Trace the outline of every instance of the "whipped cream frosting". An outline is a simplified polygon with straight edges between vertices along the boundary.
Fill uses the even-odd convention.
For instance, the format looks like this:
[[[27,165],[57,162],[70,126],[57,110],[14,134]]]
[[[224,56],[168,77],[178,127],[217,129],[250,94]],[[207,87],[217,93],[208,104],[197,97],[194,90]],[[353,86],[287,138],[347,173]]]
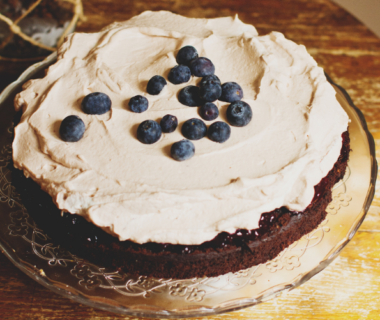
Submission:
[[[334,89],[327,81],[323,71],[307,52],[304,46],[295,44],[276,31],[260,37],[253,26],[242,23],[238,18],[197,19],[187,18],[167,12],[145,12],[127,21],[113,24],[94,34],[76,33],[69,36],[58,52],[58,61],[48,69],[44,78],[27,82],[15,100],[15,108],[22,111],[22,119],[15,129],[13,148],[14,165],[37,182],[53,199],[60,209],[81,215],[91,222],[123,240],[127,239],[140,243],[151,241],[178,244],[199,244],[213,238],[222,231],[233,232],[238,228],[257,229],[261,214],[283,206],[295,211],[302,211],[309,205],[314,195],[314,187],[331,170],[339,155],[342,144],[341,134],[347,130],[349,119],[336,99]],[[167,78],[169,70],[176,65],[176,53],[185,45],[193,45],[200,55],[212,59],[221,82],[234,81],[240,84],[244,92],[243,100],[251,106],[253,113],[252,121],[245,128],[231,127],[231,138],[221,145],[206,138],[194,142],[196,155],[188,161],[178,162],[169,157],[172,143],[183,139],[180,129],[182,123],[191,118],[199,118],[198,108],[187,107],[178,102],[177,95],[180,89],[188,85],[196,85],[200,79],[193,76],[189,83],[178,85],[168,84],[157,97],[146,94],[146,84],[153,75],[162,75]],[[145,145],[136,140],[137,125],[146,119],[160,120],[165,114],[174,114],[181,124],[175,132],[163,135],[154,145]],[[97,91],[106,93],[112,99],[112,111],[100,116],[83,114],[79,105],[87,94]],[[67,115],[76,115],[82,118],[86,126],[84,137],[77,143],[63,142],[59,136],[59,124]],[[140,114],[132,113],[128,107],[128,100],[135,95],[144,95],[149,101],[149,110]],[[217,120],[226,121],[227,102],[216,101],[221,113]]]

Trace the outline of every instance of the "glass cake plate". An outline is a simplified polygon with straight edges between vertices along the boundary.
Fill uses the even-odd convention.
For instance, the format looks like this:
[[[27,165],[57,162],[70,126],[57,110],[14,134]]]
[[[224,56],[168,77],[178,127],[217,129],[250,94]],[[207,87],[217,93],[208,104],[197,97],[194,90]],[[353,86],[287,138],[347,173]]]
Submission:
[[[0,96],[0,246],[5,255],[20,269],[39,283],[57,293],[81,303],[101,309],[128,315],[162,318],[171,318],[205,316],[236,310],[254,305],[275,297],[284,292],[294,289],[328,266],[351,239],[363,221],[373,199],[377,172],[374,141],[368,130],[364,117],[359,109],[355,107],[345,90],[337,85],[333,84],[337,92],[337,98],[350,117],[351,121],[349,128],[352,149],[346,175],[334,188],[332,201],[328,208],[328,214],[325,220],[313,231],[280,253],[275,259],[251,268],[213,278],[173,279],[158,279],[146,277],[132,277],[126,274],[87,262],[54,244],[29,216],[12,184],[10,167],[11,163],[12,122],[14,114],[13,101],[15,94],[19,92],[23,83],[42,74],[43,70],[56,61],[56,53],[26,70],[17,81],[8,86]]]

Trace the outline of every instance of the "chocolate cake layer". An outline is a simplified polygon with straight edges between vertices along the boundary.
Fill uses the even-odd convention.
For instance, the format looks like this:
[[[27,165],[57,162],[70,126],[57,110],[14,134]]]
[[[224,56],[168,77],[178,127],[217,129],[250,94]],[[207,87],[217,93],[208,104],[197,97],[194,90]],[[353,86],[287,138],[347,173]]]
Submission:
[[[158,243],[137,244],[130,241],[121,241],[88,222],[79,216],[66,213],[62,215],[60,211],[54,204],[49,195],[42,191],[38,185],[30,179],[25,178],[21,171],[14,169],[12,182],[19,192],[30,216],[34,219],[39,227],[58,243],[78,256],[105,267],[115,267],[132,274],[164,278],[186,278],[208,276],[215,276],[248,268],[275,258],[281,251],[317,227],[327,215],[326,208],[332,199],[332,187],[344,176],[349,155],[350,145],[348,131],[342,134],[343,144],[340,157],[326,177],[315,187],[315,195],[311,204],[302,212],[292,212],[284,207],[262,214],[260,222],[260,228],[253,230],[238,230],[233,234],[221,233],[212,240],[199,245],[177,245]]]

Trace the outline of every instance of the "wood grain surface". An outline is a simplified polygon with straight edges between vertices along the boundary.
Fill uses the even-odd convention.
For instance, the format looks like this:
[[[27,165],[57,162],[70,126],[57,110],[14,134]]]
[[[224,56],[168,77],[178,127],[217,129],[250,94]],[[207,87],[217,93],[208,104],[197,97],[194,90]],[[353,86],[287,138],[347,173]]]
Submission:
[[[378,162],[380,157],[380,40],[362,24],[345,11],[328,0],[205,0],[201,1],[173,0],[118,1],[114,0],[83,0],[87,21],[79,23],[77,31],[93,32],[114,21],[125,20],[146,10],[169,10],[190,17],[215,17],[233,15],[237,13],[242,21],[255,25],[261,35],[274,30],[282,32],[288,38],[305,45],[310,53],[334,80],[348,91],[354,102],[363,112],[376,142]],[[357,234],[332,265],[300,287],[280,297],[257,306],[226,314],[203,318],[210,319],[380,319],[380,195],[378,189],[367,217]],[[53,293],[41,286],[17,269],[4,255],[0,255],[0,319],[134,319],[91,308],[77,303]],[[0,89],[17,77],[26,66],[0,62]]]

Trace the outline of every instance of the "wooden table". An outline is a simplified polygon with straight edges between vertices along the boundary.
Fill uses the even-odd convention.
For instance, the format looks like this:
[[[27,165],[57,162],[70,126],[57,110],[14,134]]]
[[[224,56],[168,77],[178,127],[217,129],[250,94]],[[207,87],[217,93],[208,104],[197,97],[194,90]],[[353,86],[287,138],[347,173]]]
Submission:
[[[362,24],[345,11],[328,0],[196,0],[150,0],[140,1],[84,0],[84,13],[88,20],[79,24],[77,30],[89,32],[97,31],[102,27],[116,20],[125,20],[145,10],[168,10],[190,17],[213,17],[233,15],[238,12],[241,21],[254,24],[261,35],[274,30],[282,32],[288,38],[305,45],[310,53],[334,80],[348,91],[356,105],[363,111],[370,129],[375,139],[377,150],[380,150],[380,45],[380,40]],[[248,309],[203,319],[376,319],[380,318],[380,195],[377,191],[367,217],[357,234],[332,265],[300,287],[276,299]],[[20,271],[4,256],[0,254],[0,319],[133,319],[94,309],[71,301],[51,292],[35,282]],[[0,65],[1,78],[0,87],[18,76],[20,67],[9,63]]]

